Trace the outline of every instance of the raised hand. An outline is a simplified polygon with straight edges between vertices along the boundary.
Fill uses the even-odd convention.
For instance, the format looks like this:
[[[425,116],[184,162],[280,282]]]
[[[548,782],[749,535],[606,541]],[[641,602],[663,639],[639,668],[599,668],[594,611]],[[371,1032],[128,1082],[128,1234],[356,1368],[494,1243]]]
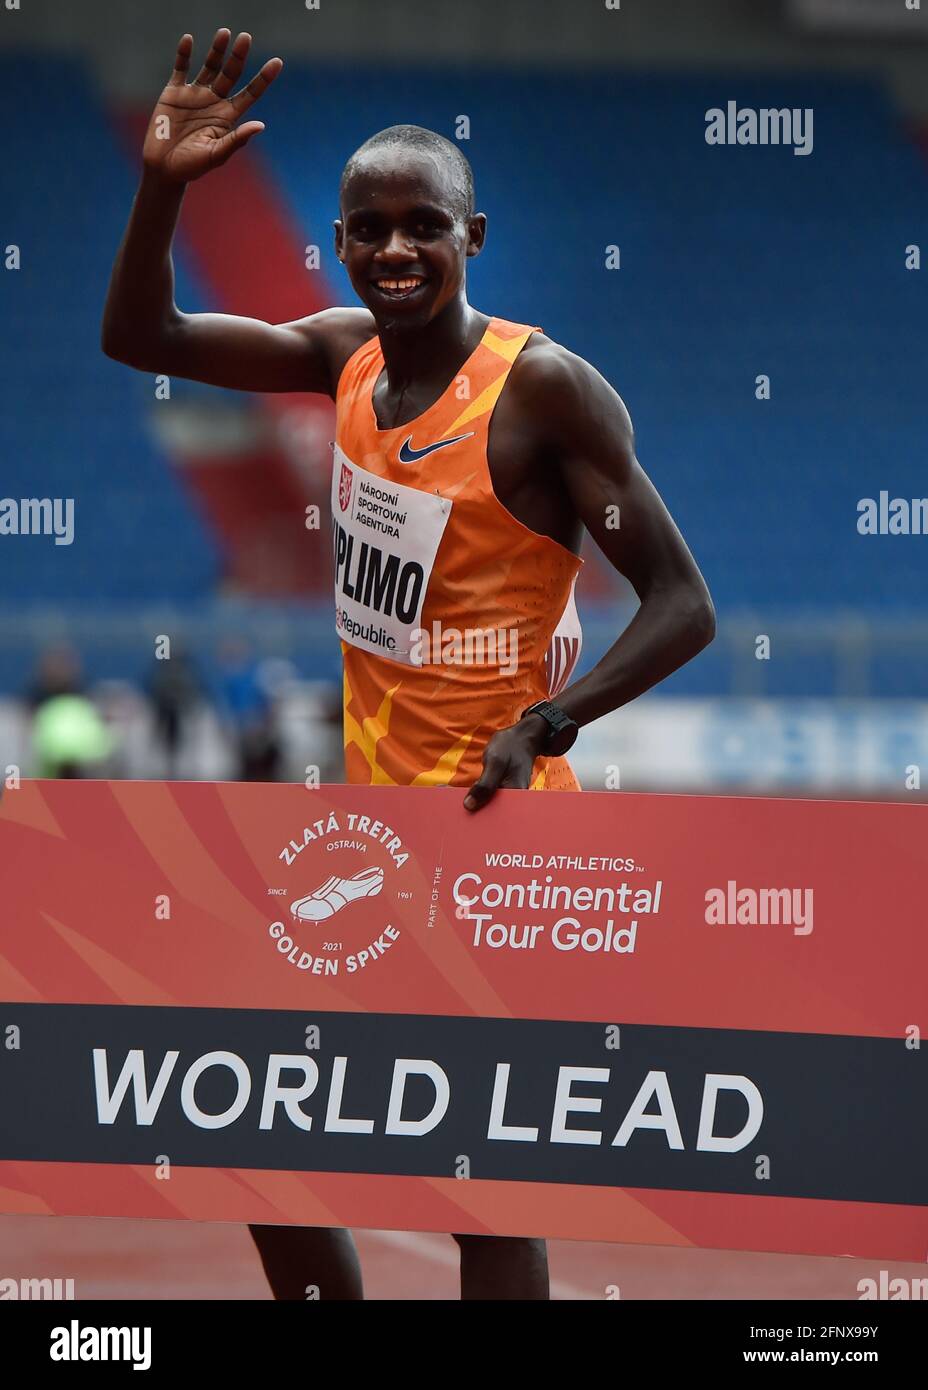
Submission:
[[[174,70],[155,107],[144,142],[143,157],[144,166],[170,182],[188,183],[223,164],[265,126],[254,120],[237,125],[241,117],[261,97],[283,68],[282,59],[270,58],[251,81],[237,93],[229,95],[243,71],[252,42],[250,34],[240,33],[229,51],[230,30],[219,29],[201,69],[191,84],[186,81],[193,48],[193,37],[185,33],[178,45]]]

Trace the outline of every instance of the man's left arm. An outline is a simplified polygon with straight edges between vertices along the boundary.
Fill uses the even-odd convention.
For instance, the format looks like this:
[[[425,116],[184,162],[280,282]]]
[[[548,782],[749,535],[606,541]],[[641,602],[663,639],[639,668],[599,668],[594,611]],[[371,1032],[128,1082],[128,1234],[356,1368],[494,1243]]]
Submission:
[[[588,363],[553,344],[549,350],[533,354],[518,377],[518,392],[530,418],[543,420],[545,450],[557,468],[576,513],[613,566],[629,580],[641,603],[631,622],[596,665],[557,697],[557,705],[581,727],[639,696],[691,659],[714,638],[716,617],[708,589],[692,555],[661,498],[635,457],[632,425],[622,399]],[[528,787],[535,758],[542,754],[551,728],[540,715],[532,715],[493,736],[485,750],[483,774],[464,800],[468,810],[480,809],[498,787]]]

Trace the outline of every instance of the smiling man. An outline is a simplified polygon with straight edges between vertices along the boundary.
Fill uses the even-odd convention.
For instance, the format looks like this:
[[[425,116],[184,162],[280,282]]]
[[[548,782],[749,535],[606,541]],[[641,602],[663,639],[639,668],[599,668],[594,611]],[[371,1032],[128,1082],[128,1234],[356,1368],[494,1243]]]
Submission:
[[[193,82],[186,82],[194,40],[186,34],[145,138],[143,178],[113,272],[104,318],[103,350],[136,368],[244,390],[321,392],[337,401],[336,452],[332,483],[337,628],[344,658],[346,771],[350,783],[468,787],[465,808],[478,811],[499,788],[578,789],[565,755],[582,726],[627,703],[696,655],[713,638],[714,612],[705,584],[683,539],[634,455],[631,423],[620,397],[592,367],[533,327],[479,312],[466,299],[466,263],[483,249],[487,218],[475,210],[473,176],[461,149],[436,133],[405,124],[375,134],[348,160],[341,182],[334,247],[364,308],[335,308],[285,325],[215,314],[185,314],[175,306],[171,244],[186,184],[222,164],[264,127],[243,117],[283,67],[273,58],[236,94],[251,39],[222,29]],[[252,1228],[276,1296],[303,1299],[307,1284],[317,1283],[324,1298],[361,1296],[356,1257],[346,1232]],[[641,603],[631,623],[585,677],[569,684],[581,643],[573,592],[584,528],[633,586]],[[530,1240],[460,1236],[462,1295],[479,1298],[545,1298],[548,1288],[544,1243]],[[494,647],[506,660],[473,660],[467,634],[480,634],[482,656]],[[450,653],[441,637],[450,631],[463,637]],[[234,235],[234,217],[220,233]]]

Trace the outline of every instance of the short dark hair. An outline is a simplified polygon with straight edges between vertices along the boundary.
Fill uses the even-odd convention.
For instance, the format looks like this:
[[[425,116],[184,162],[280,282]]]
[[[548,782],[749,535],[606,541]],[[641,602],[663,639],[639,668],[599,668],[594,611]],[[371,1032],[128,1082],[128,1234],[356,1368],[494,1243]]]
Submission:
[[[473,215],[475,206],[474,176],[470,163],[457,144],[434,131],[415,125],[403,124],[389,127],[375,134],[362,144],[347,161],[340,180],[340,198],[342,198],[348,181],[356,171],[364,156],[373,151],[381,149],[402,148],[415,151],[444,162],[450,171],[459,201],[459,210],[466,219]]]

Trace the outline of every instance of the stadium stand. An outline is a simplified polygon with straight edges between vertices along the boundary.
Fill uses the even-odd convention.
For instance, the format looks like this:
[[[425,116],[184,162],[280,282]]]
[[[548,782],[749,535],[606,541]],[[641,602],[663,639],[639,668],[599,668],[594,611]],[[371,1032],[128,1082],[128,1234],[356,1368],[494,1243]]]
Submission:
[[[491,214],[490,242],[472,274],[473,301],[508,317],[532,321],[595,363],[626,397],[635,421],[642,461],[668,502],[705,572],[720,614],[722,641],[666,684],[673,693],[711,694],[731,687],[733,657],[725,626],[741,617],[757,633],[800,613],[814,622],[807,642],[795,641],[771,673],[778,694],[833,693],[842,644],[814,636],[851,618],[867,649],[868,683],[880,694],[917,694],[928,675],[928,648],[893,632],[927,597],[920,536],[858,536],[857,502],[880,492],[912,498],[923,492],[923,446],[916,403],[924,370],[925,279],[904,268],[904,250],[927,224],[928,180],[924,158],[878,84],[863,77],[777,77],[776,102],[815,110],[814,155],[706,145],[705,111],[730,97],[743,106],[768,104],[772,85],[762,77],[453,73],[438,76],[290,66],[263,115],[269,127],[257,144],[269,194],[322,253],[321,278],[307,298],[351,303],[351,292],[330,247],[338,177],[346,155],[376,127],[411,120],[455,135],[455,119],[467,116],[480,204]],[[0,168],[6,243],[22,246],[23,268],[2,277],[2,309],[17,350],[0,386],[4,496],[33,496],[40,459],[43,491],[76,498],[78,521],[63,598],[61,551],[41,537],[0,552],[7,615],[25,604],[96,613],[158,608],[208,621],[227,567],[219,535],[152,429],[153,382],[102,357],[97,330],[109,267],[132,196],[134,175],[118,125],[76,65],[47,59],[37,75],[5,57],[0,72],[9,101],[31,103],[36,120],[17,124],[17,153]],[[278,630],[305,674],[328,672],[336,656],[325,604],[280,611]],[[594,561],[580,598],[590,660],[615,630],[613,596]],[[9,630],[0,661],[0,688],[17,689],[28,639]],[[177,301],[190,310],[214,304],[180,248]],[[128,647],[108,641],[104,661],[128,674],[137,666]],[[51,370],[53,338],[66,345],[67,371]],[[754,398],[759,374],[770,377],[771,400]],[[609,246],[620,248],[621,269],[604,269]],[[177,400],[206,399],[182,383]],[[24,166],[36,172],[26,185],[11,172]],[[90,651],[88,672],[106,674]]]

